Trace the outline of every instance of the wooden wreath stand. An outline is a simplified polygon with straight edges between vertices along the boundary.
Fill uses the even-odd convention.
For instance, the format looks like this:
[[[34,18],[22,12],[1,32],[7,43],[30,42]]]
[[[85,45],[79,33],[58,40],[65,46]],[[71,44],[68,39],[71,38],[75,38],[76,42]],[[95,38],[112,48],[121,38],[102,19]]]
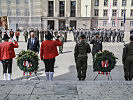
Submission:
[[[98,71],[98,73],[94,79],[94,82],[96,80],[99,75],[106,75],[108,78],[108,80],[112,80],[112,77],[110,72],[104,72]],[[108,67],[108,60],[103,61],[101,62],[102,64],[103,69],[104,68]]]
[[[28,67],[31,67],[30,63],[28,61],[24,61],[24,66],[26,67],[26,71],[27,75],[24,74],[26,73],[23,71],[23,75],[21,79],[22,81],[25,75],[26,76],[27,76],[26,79],[28,80],[31,76],[32,73],[33,72],[28,72]],[[36,71],[34,71],[34,73],[38,80],[40,81],[40,78],[38,76]],[[29,75],[27,74],[29,73]]]

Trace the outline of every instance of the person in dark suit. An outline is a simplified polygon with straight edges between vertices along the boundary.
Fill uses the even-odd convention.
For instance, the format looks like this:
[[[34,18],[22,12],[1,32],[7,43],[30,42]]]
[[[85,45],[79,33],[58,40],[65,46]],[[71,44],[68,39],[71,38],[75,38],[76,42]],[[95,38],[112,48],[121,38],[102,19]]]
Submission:
[[[28,51],[28,49],[37,53],[38,54],[39,53],[40,43],[39,45],[39,40],[34,36],[34,32],[31,32],[30,37],[28,40],[27,49]]]

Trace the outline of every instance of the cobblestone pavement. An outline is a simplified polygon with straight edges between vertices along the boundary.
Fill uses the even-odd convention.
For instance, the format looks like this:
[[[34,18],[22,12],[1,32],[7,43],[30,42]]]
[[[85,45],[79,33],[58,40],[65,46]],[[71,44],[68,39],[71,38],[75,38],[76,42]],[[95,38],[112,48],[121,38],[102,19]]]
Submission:
[[[49,83],[45,81],[22,81],[16,80],[18,81],[0,81],[0,100],[132,100],[133,96],[133,82],[114,81],[87,81],[83,82],[71,81],[59,81],[49,82]]]

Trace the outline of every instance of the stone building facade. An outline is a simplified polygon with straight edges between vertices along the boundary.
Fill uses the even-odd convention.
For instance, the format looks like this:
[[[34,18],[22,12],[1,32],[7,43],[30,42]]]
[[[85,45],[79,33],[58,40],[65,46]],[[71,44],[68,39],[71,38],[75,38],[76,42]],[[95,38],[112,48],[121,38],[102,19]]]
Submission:
[[[26,29],[32,27],[36,27],[41,28],[41,19],[42,15],[41,11],[42,13],[41,8],[43,8],[39,5],[41,5],[41,0],[0,0],[0,16],[8,16],[9,22],[9,28],[15,30],[19,27],[26,28]]]

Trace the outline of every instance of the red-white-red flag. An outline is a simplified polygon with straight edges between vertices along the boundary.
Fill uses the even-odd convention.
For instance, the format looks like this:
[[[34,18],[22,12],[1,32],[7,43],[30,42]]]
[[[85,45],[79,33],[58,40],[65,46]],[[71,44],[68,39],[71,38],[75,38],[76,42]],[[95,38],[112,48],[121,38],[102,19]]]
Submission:
[[[111,0],[110,0],[110,4],[108,18],[109,16],[108,21],[110,23],[111,23],[112,11],[112,7]]]

